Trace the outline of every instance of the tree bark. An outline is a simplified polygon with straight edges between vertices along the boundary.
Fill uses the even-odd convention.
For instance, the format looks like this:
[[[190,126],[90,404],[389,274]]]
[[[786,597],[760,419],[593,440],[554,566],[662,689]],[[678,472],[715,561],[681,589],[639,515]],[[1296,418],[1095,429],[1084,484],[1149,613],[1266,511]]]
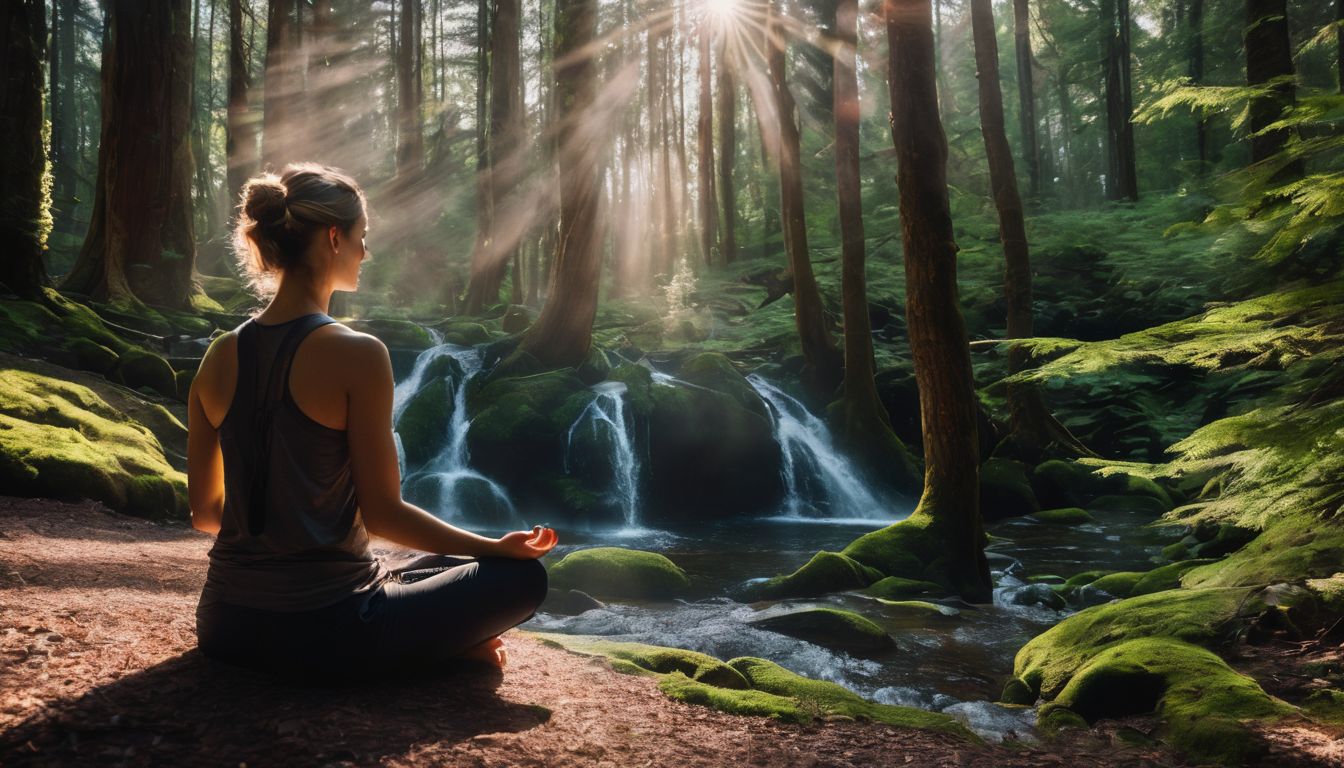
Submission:
[[[523,114],[519,52],[521,10],[519,0],[496,0],[490,25],[489,122],[487,167],[482,171],[484,191],[488,198],[490,229],[486,237],[478,241],[480,247],[473,250],[466,301],[467,314],[478,314],[497,301],[506,271],[517,249],[518,233],[500,226],[500,214],[510,210],[507,202],[523,170],[521,147],[523,132]]]
[[[77,261],[63,287],[103,300],[142,302],[189,310],[196,250],[190,197],[194,167],[191,149],[191,78],[183,75],[191,71],[190,4],[185,0],[113,0],[107,7],[109,28],[102,73],[103,99],[98,181],[91,224]]]
[[[924,488],[915,515],[927,515],[947,545],[947,579],[960,595],[971,602],[989,602],[993,587],[983,550],[984,534],[979,507],[977,415],[968,344],[957,295],[956,253],[946,180],[947,145],[938,111],[929,0],[885,0],[889,53],[889,84],[907,289],[907,326],[920,398],[925,465]]]
[[[398,94],[398,138],[396,156],[396,173],[402,183],[413,183],[418,177],[424,166],[424,146],[421,114],[422,96],[420,42],[420,0],[401,0],[400,32],[396,63]]]
[[[0,54],[0,167],[5,169],[0,175],[0,242],[4,242],[4,254],[0,258],[0,285],[23,298],[42,301],[47,274],[42,260],[46,236],[42,222],[46,203],[42,180],[47,163],[42,138],[43,123],[44,69],[47,36],[45,10],[43,0],[8,0],[0,6],[0,42],[5,47]]]
[[[1273,82],[1268,95],[1252,99],[1249,108],[1249,129],[1251,133],[1251,162],[1258,163],[1267,160],[1282,151],[1291,134],[1291,129],[1285,128],[1254,135],[1278,119],[1295,103],[1294,70],[1290,40],[1286,0],[1247,0],[1247,26],[1245,36],[1246,68],[1248,85],[1260,85]],[[1275,181],[1288,181],[1302,176],[1303,168],[1301,160],[1289,163],[1273,177]]]
[[[589,48],[596,33],[596,0],[557,0],[555,27],[556,40],[554,74],[558,114],[560,225],[549,295],[535,323],[528,329],[520,348],[552,367],[577,366],[587,358],[591,342],[592,325],[596,312],[602,261],[601,237],[597,215],[599,193],[599,148],[582,124],[594,102],[596,90],[595,67]]]
[[[75,71],[78,65],[75,42],[76,21],[75,16],[75,0],[52,0],[52,19],[50,57],[50,86],[49,90],[51,123],[50,143],[53,184],[53,214],[55,230],[72,234],[76,229],[73,216],[77,201],[78,139],[75,103]]]
[[[1029,245],[1011,150],[1007,140],[998,65],[998,51],[991,0],[971,0],[970,8],[977,74],[981,131],[985,146],[993,198],[999,219],[999,233],[1005,260],[1004,296],[1007,309],[1006,335],[1010,340],[1033,337],[1032,286]],[[1075,455],[1088,453],[1049,412],[1038,388],[1030,384],[1013,384],[1008,389],[1012,435],[1015,452],[1030,461],[1039,461],[1048,451],[1062,449],[1064,453]],[[1011,345],[1008,352],[1009,375],[1023,371],[1028,367],[1029,354],[1022,346]]]
[[[713,120],[711,42],[711,30],[706,18],[701,17],[697,32],[698,56],[697,172],[698,178],[700,225],[700,248],[705,264],[713,264],[718,235],[718,220],[714,183]]]
[[[841,440],[875,478],[889,479],[892,486],[908,492],[918,490],[919,476],[915,461],[891,429],[889,416],[876,390],[871,326],[866,298],[865,235],[862,214],[860,170],[860,112],[856,65],[858,0],[838,0],[834,28],[836,42],[831,83],[835,129],[835,160],[842,257],[842,291],[844,330],[844,374],[842,398],[829,412]]]
[[[768,66],[773,99],[774,116],[778,125],[778,154],[783,232],[794,284],[795,320],[805,361],[803,378],[810,392],[819,400],[830,401],[842,379],[843,360],[833,341],[811,264],[806,227],[800,156],[801,150],[795,103],[787,81],[786,62],[787,41],[784,29],[777,16],[778,11],[772,7],[767,25],[768,45]]]
[[[1336,28],[1337,50],[1337,69],[1338,89],[1340,94],[1344,94],[1344,0],[1336,0],[1335,5],[1337,27]]]
[[[230,29],[228,103],[226,133],[227,179],[230,208],[238,204],[243,183],[258,169],[257,135],[257,117],[250,108],[249,93],[251,82],[249,56],[244,44],[242,6],[243,0],[228,0]]]
[[[720,46],[718,79],[719,135],[719,190],[722,207],[722,222],[721,247],[723,262],[730,263],[737,259],[738,252],[736,238],[736,192],[733,179],[737,151],[736,130],[736,84],[728,49],[726,44]]]
[[[1133,134],[1129,71],[1129,0],[1101,0],[1102,26],[1106,49],[1105,78],[1107,167],[1106,192],[1108,199],[1138,201]]]
[[[1029,0],[1013,0],[1015,49],[1020,107],[1020,129],[1023,147],[1022,151],[1029,177],[1029,193],[1036,197],[1041,191],[1040,147],[1037,135],[1037,123],[1035,114],[1034,81],[1031,43],[1030,38],[1030,17]]]
[[[268,9],[263,97],[263,139],[262,154],[264,163],[277,168],[298,160],[304,143],[299,134],[298,116],[295,109],[302,94],[302,75],[298,44],[299,33],[295,16],[295,0],[270,0]]]
[[[1205,74],[1203,21],[1204,13],[1204,0],[1191,0],[1188,19],[1189,29],[1189,66],[1188,70],[1192,85],[1198,86],[1204,83]],[[1201,177],[1207,174],[1209,168],[1208,147],[1208,121],[1202,117],[1196,117],[1195,135],[1197,166],[1196,172]]]

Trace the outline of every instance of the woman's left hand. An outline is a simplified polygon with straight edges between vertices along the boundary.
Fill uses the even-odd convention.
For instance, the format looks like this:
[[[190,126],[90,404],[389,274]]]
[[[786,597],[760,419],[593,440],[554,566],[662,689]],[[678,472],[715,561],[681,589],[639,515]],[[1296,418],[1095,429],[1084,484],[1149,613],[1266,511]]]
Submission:
[[[497,550],[494,555],[516,559],[537,559],[548,553],[558,543],[558,536],[553,529],[535,525],[531,531],[515,531],[504,535],[497,540]]]

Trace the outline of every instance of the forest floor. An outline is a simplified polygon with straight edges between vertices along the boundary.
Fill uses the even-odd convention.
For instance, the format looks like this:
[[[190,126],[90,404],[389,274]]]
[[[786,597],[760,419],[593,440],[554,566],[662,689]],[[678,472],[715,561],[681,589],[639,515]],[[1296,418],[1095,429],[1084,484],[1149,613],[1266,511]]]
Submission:
[[[1039,746],[976,744],[941,733],[854,722],[818,722],[800,726],[722,713],[665,698],[651,679],[616,673],[605,661],[575,656],[517,632],[508,633],[511,663],[503,674],[468,665],[417,676],[336,687],[312,687],[288,683],[209,662],[195,649],[194,612],[211,539],[179,523],[163,525],[109,512],[99,504],[0,497],[0,718],[0,765],[112,764],[213,765],[543,765],[961,766],[1170,765],[1179,763],[1164,747],[1129,744],[1116,729],[1075,734]],[[403,552],[379,550],[391,560]]]

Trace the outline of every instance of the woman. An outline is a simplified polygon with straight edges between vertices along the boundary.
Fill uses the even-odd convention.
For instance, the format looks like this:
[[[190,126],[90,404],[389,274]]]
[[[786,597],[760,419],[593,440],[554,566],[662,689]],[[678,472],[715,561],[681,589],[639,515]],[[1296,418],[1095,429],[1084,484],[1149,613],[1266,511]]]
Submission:
[[[557,543],[555,531],[538,527],[492,539],[461,530],[402,500],[391,422],[393,380],[388,352],[379,339],[347,329],[326,315],[332,291],[357,289],[367,223],[364,195],[354,180],[334,169],[307,164],[288,166],[281,176],[262,174],[246,183],[234,241],[244,275],[273,298],[261,314],[215,340],[203,359],[189,395],[189,492],[193,527],[217,535],[197,613],[198,645],[207,656],[250,666],[304,674],[466,657],[503,666],[507,658],[498,635],[532,616],[547,592],[546,572],[537,560]],[[369,553],[369,533],[431,554],[393,572]]]

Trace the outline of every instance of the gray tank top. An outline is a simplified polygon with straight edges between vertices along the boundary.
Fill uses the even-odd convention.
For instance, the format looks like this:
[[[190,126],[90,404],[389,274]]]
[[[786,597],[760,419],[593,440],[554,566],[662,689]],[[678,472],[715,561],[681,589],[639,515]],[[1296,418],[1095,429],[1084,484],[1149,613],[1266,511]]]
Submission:
[[[380,585],[388,576],[387,568],[370,553],[368,535],[359,512],[350,463],[347,433],[315,422],[300,410],[289,392],[289,372],[294,355],[303,339],[318,327],[336,322],[324,314],[313,314],[275,325],[262,325],[250,320],[237,329],[238,376],[233,401],[218,431],[224,466],[225,499],[220,531],[212,548],[202,600],[275,611],[300,611],[320,608]]]

